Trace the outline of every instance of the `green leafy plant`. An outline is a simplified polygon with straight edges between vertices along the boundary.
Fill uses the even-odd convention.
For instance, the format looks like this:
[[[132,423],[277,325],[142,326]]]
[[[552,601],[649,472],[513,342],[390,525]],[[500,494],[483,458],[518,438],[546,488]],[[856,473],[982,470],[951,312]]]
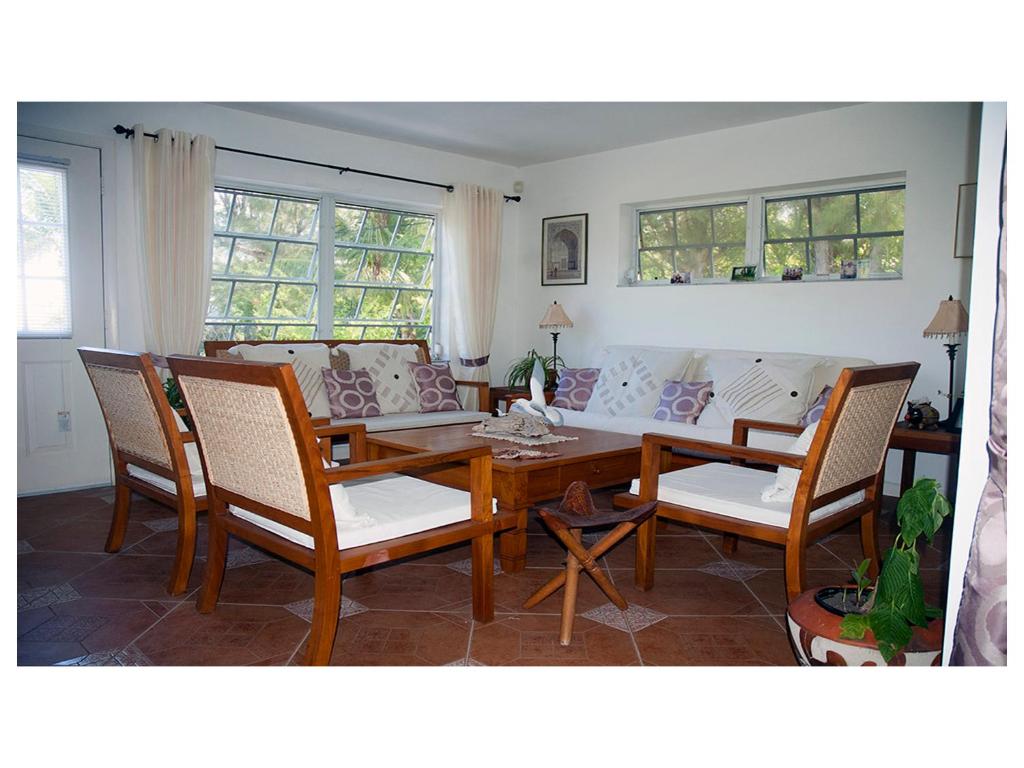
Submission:
[[[929,621],[942,616],[941,608],[926,605],[920,573],[920,556],[917,550],[917,541],[923,534],[930,543],[951,509],[950,500],[940,492],[938,481],[923,477],[904,493],[899,500],[896,513],[899,532],[892,546],[884,558],[880,573],[867,601],[842,619],[840,637],[861,640],[869,629],[872,633],[883,657],[887,663],[900,652],[912,638],[913,626],[926,627]],[[869,588],[863,576],[868,564],[865,560],[854,574],[859,595]]]
[[[163,384],[163,388],[170,404],[173,409],[183,409],[185,405],[176,380],[172,378],[167,378]]]
[[[512,361],[506,373],[506,385],[511,388],[528,385],[532,374],[535,360],[540,360],[541,364],[545,371],[547,386],[553,386],[556,381],[556,373],[557,369],[566,367],[560,356],[542,356],[534,349],[530,349],[523,358]]]

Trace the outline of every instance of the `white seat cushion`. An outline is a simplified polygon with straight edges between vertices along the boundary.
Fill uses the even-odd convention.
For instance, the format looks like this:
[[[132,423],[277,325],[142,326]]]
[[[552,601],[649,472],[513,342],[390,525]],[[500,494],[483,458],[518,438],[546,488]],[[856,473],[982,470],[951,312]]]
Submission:
[[[424,413],[412,412],[385,414],[380,416],[364,418],[332,419],[331,425],[344,425],[356,423],[364,423],[368,432],[376,432],[457,424],[475,424],[490,417],[488,413],[472,411],[447,411]]]
[[[351,520],[336,518],[339,549],[344,549],[392,539],[471,519],[470,493],[400,475],[384,475],[343,484],[349,499],[359,516],[365,516],[371,520],[371,524],[354,527]],[[229,506],[229,512],[307,548],[313,548],[314,544],[312,537],[261,516],[234,506]],[[492,502],[495,511],[497,502]]]
[[[792,502],[764,502],[761,498],[762,489],[774,481],[776,473],[723,463],[709,463],[663,474],[658,477],[658,500],[715,513],[725,516],[781,528],[789,528]],[[811,512],[808,520],[815,522],[864,500],[864,492],[860,491]],[[634,479],[629,490],[633,494],[639,494],[639,479]]]

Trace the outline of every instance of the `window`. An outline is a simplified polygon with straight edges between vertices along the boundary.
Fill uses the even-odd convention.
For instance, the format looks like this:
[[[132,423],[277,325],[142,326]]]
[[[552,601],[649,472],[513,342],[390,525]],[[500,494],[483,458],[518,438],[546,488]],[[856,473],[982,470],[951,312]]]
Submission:
[[[765,275],[781,275],[785,267],[801,267],[807,275],[838,274],[843,261],[859,261],[874,276],[899,276],[902,272],[905,188],[900,186],[856,191],[770,199],[765,199],[764,210],[763,268]]]
[[[333,333],[335,338],[368,339],[426,339],[430,338],[432,319],[434,244],[434,218],[429,215],[341,204],[335,207]]]
[[[206,339],[268,340],[273,339],[310,339],[315,337],[317,316],[319,200],[217,188],[215,192],[213,261],[211,291],[207,316]]]
[[[732,268],[746,263],[747,203],[736,203],[660,210],[639,211],[638,233],[639,277],[642,281],[667,280],[676,272],[690,272],[693,279],[731,277]]]
[[[17,303],[17,337],[70,337],[72,333],[70,295],[66,185],[66,169],[54,166],[18,162],[18,216]]]

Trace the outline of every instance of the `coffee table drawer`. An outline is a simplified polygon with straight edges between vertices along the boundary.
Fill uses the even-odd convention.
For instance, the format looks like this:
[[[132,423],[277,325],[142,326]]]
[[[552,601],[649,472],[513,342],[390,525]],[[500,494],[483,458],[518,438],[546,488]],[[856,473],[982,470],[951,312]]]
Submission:
[[[636,454],[594,459],[561,467],[561,487],[564,488],[574,481],[582,481],[593,487],[600,487],[627,482],[639,476],[640,468],[640,455]]]

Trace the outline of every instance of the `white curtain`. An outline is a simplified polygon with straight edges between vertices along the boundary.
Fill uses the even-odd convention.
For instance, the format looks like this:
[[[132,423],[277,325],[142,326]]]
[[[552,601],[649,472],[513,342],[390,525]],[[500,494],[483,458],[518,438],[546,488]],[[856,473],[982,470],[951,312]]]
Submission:
[[[210,290],[212,243],[215,143],[209,136],[191,136],[186,132],[163,129],[157,132],[158,139],[146,138],[143,125],[136,125],[132,144],[139,253],[141,262],[143,310],[147,351],[161,355],[177,353],[196,354],[201,343]]]
[[[451,359],[458,378],[473,381],[489,381],[488,362],[494,327],[499,279],[501,232],[504,199],[502,192],[473,185],[458,184],[453,193],[446,195],[442,214],[443,256],[446,266],[448,304],[450,308],[455,345]]]

